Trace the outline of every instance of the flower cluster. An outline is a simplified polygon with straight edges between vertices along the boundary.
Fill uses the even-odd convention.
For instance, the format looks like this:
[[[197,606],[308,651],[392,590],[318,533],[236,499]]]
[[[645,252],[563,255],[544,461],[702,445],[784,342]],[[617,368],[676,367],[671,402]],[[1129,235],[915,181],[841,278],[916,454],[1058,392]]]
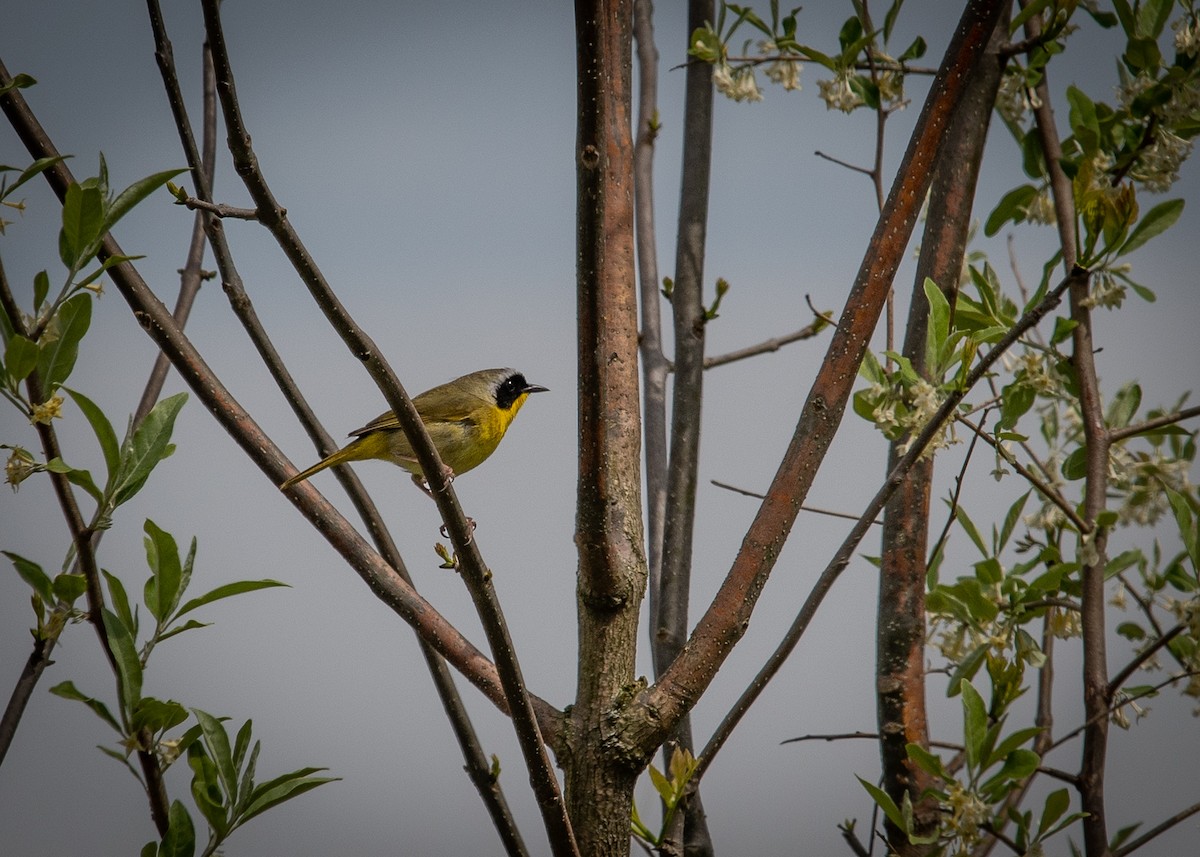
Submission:
[[[781,86],[786,91],[800,91],[802,87],[800,81],[800,75],[803,69],[802,64],[794,59],[787,59],[785,55],[780,53],[776,44],[772,41],[763,41],[758,44],[762,54],[766,56],[777,54],[781,57],[769,64],[765,72],[768,79]]]
[[[850,69],[843,69],[831,80],[824,80],[818,81],[818,87],[821,99],[825,101],[828,110],[837,109],[845,113],[850,113],[855,109],[865,103],[862,97],[852,86],[853,74]]]
[[[749,66],[731,67],[726,61],[721,61],[714,66],[712,79],[717,91],[737,102],[746,101],[754,102],[762,100],[762,93],[758,86],[753,68]]]
[[[956,781],[949,785],[943,807],[948,814],[947,827],[960,847],[955,854],[968,854],[972,848],[981,838],[980,828],[990,820],[988,805],[974,792],[966,789]]]

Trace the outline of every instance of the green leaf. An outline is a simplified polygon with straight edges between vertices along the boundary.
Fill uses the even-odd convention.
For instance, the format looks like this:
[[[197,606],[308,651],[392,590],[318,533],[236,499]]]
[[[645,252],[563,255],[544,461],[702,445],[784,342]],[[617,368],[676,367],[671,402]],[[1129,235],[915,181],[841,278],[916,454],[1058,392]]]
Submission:
[[[83,394],[69,388],[62,388],[68,393],[90,425],[98,441],[106,464],[107,478],[106,484],[110,484],[119,466],[120,458],[120,447],[113,427],[101,409]]]
[[[181,607],[176,615],[181,616],[197,608],[221,599],[244,593],[272,587],[286,587],[290,584],[270,579],[249,581],[239,581],[219,586],[202,596],[188,601]]]
[[[649,777],[654,788],[664,803],[669,803],[674,796],[674,791],[671,784],[664,774],[653,765],[650,765],[648,771]]]
[[[126,717],[130,714],[141,695],[142,679],[142,669],[131,631],[114,612],[105,608],[102,612],[104,628],[115,660],[115,668],[117,672],[120,708]]]
[[[971,540],[983,556],[988,556],[989,552],[977,528],[964,509],[960,506],[956,512],[956,519]]]
[[[946,779],[948,775],[940,757],[918,744],[908,742],[906,749],[908,756],[918,767],[937,778]]]
[[[1002,550],[1007,544],[1017,524],[1020,520],[1023,510],[1030,495],[1031,491],[1027,491],[1010,506],[1006,514],[1000,533],[996,550]]]
[[[208,755],[203,744],[194,740],[188,746],[188,763],[193,773],[191,791],[197,807],[208,823],[222,838],[229,833],[230,826],[216,766]]]
[[[1095,105],[1088,96],[1075,86],[1069,86],[1067,90],[1067,96],[1070,107],[1070,123],[1076,138],[1086,154],[1094,153],[1099,146],[1100,138],[1100,130]]]
[[[214,623],[202,622],[194,620],[190,620],[180,626],[174,626],[168,631],[159,635],[157,639],[161,642],[189,630],[208,627]]]
[[[926,335],[926,367],[928,372],[939,372],[941,354],[949,334],[950,305],[947,299],[934,281],[927,277],[922,285],[929,308],[929,314]]]
[[[918,59],[924,56],[927,50],[927,46],[926,42],[921,36],[917,36],[911,44],[897,57],[897,61],[903,63],[912,60]]]
[[[1192,511],[1187,499],[1184,495],[1170,488],[1166,488],[1167,497],[1173,512],[1181,539],[1193,567],[1193,571],[1200,571],[1200,518],[1193,517]]]
[[[86,705],[98,716],[120,734],[124,734],[122,728],[104,703],[80,692],[71,681],[64,681],[50,688],[50,693],[65,699],[82,702]]]
[[[328,769],[324,768],[307,767],[281,776],[259,786],[253,792],[249,804],[238,820],[239,825],[275,806],[326,783],[341,780],[336,777],[313,777],[311,774]]]
[[[64,197],[62,212],[62,228],[60,232],[60,257],[64,265],[73,272],[79,270],[95,252],[93,248],[99,239],[104,216],[104,200],[100,188],[90,180],[82,184],[74,183],[69,185]]]
[[[59,308],[53,324],[55,337],[44,337],[40,345],[38,368],[45,394],[49,396],[70,374],[77,359],[79,344],[90,325],[92,309],[92,299],[90,294],[78,294],[65,301]]]
[[[1113,398],[1106,415],[1106,420],[1109,428],[1122,428],[1128,425],[1137,412],[1142,400],[1142,389],[1135,381],[1122,387]]]
[[[899,808],[888,794],[873,784],[856,775],[856,777],[887,817],[899,830],[906,830],[906,821]]]
[[[1007,754],[1005,761],[1000,770],[984,787],[985,791],[1000,786],[1006,781],[1019,781],[1024,779],[1036,770],[1041,760],[1037,753],[1026,749],[1016,749]]]
[[[1034,186],[1026,184],[1009,191],[1000,201],[989,216],[985,224],[985,235],[989,237],[994,236],[1006,222],[1020,223],[1024,220],[1027,207],[1038,194],[1038,190]]]
[[[1072,319],[1060,316],[1055,318],[1055,323],[1050,342],[1051,345],[1056,345],[1063,342],[1071,336],[1074,329],[1078,326],[1078,322]]]
[[[33,305],[35,313],[39,310],[45,301],[49,291],[49,279],[47,271],[43,270],[34,275],[34,298]]]
[[[24,170],[13,184],[6,187],[1,198],[6,198],[22,185],[35,177],[51,166],[65,159],[65,156],[58,155],[49,157],[40,158]],[[25,75],[17,75],[16,79],[24,78],[29,81],[28,85],[33,84],[33,79]],[[35,299],[35,310],[41,302]],[[0,91],[7,91],[6,87]]]
[[[1047,796],[1037,831],[1037,837],[1041,838],[1046,832],[1066,811],[1070,805],[1070,795],[1066,787],[1053,792]]]
[[[986,706],[983,699],[970,682],[964,679],[960,687],[964,716],[964,743],[967,755],[968,766],[973,771],[978,771],[987,735],[988,728]]]
[[[0,552],[12,562],[18,574],[46,604],[53,604],[55,600],[52,580],[38,564],[13,552],[5,550]]]
[[[174,451],[174,447],[169,443],[176,417],[187,399],[187,393],[180,393],[161,401],[150,411],[121,450],[121,465],[113,496],[113,505],[120,505],[136,494],[145,483],[155,466]]]
[[[195,850],[195,832],[192,820],[185,807],[177,798],[170,805],[168,816],[168,829],[157,849],[157,857],[193,857]]]
[[[86,591],[87,585],[84,575],[63,572],[55,576],[53,583],[54,592],[60,604],[72,605]]]
[[[177,544],[172,536],[160,528],[150,519],[146,519],[144,526],[147,563],[152,573],[145,583],[144,592],[144,602],[151,614],[161,624],[166,620],[178,603],[182,571]]]
[[[997,430],[1006,430],[1015,428],[1019,421],[1032,407],[1036,400],[1036,391],[1028,384],[1017,380],[1003,388],[1003,394],[1001,398],[1001,417],[997,424]]]
[[[1171,227],[1181,216],[1186,202],[1182,198],[1163,202],[1155,206],[1142,217],[1117,252],[1117,256],[1125,255],[1137,249],[1150,240]]]
[[[39,351],[37,344],[22,335],[14,335],[8,340],[4,355],[4,365],[9,381],[9,385],[13,387],[26,379],[37,366]]]
[[[228,735],[222,723],[216,717],[199,709],[192,709],[201,728],[208,753],[216,767],[223,794],[231,798],[237,794],[237,779],[233,764]]]
[[[131,630],[132,634],[136,636],[138,625],[137,616],[132,612],[126,591],[121,581],[106,570],[102,569],[102,573],[106,580],[114,612],[124,625]]]
[[[139,700],[135,707],[131,721],[131,732],[139,732],[143,729],[148,729],[155,734],[168,730],[186,721],[188,717],[188,710],[179,703],[172,700],[165,701],[148,697]]]
[[[118,195],[106,209],[102,226],[102,231],[106,232],[112,229],[119,220],[140,202],[168,181],[186,171],[182,168],[159,172],[146,177],[135,182],[129,186]]]
[[[77,288],[89,285],[98,279],[107,270],[123,263],[144,258],[142,255],[113,255],[106,258],[96,269],[92,271],[83,279],[76,283]]]
[[[1080,446],[1071,452],[1063,462],[1061,466],[1062,475],[1069,481],[1075,481],[1084,478],[1087,473],[1087,446]]]

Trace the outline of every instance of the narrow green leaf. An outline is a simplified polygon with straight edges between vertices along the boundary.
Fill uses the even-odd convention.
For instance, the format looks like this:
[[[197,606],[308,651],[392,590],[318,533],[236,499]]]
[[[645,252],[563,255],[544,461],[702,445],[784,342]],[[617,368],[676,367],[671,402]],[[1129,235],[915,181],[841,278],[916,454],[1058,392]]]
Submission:
[[[157,857],[193,857],[195,850],[195,832],[192,820],[185,807],[177,798],[170,805],[168,816],[168,829],[157,849]]]
[[[113,610],[122,623],[136,636],[138,629],[138,623],[136,615],[132,612],[126,591],[121,581],[106,570],[101,569],[107,583]]]
[[[988,556],[989,552],[976,526],[964,509],[960,506],[957,510],[956,519],[983,556]]]
[[[1166,488],[1167,497],[1173,513],[1182,542],[1192,565],[1194,572],[1200,572],[1200,517],[1193,516],[1191,508],[1186,497],[1182,494],[1170,488]]]
[[[192,709],[201,728],[208,753],[216,767],[223,794],[230,800],[237,794],[237,779],[233,764],[228,735],[221,721],[212,715],[199,709]]]
[[[64,160],[65,156],[57,155],[55,156],[41,158],[35,161],[21,173],[16,181],[5,189],[5,199],[9,196],[18,188],[25,183],[39,175],[46,169],[58,162]],[[32,85],[33,79],[25,75],[17,75],[17,78],[26,78]],[[40,301],[35,300],[35,309],[40,305]]]
[[[231,829],[223,795],[220,787],[217,767],[207,753],[202,741],[194,740],[188,745],[188,764],[193,773],[191,790],[195,804],[210,826],[223,838]],[[203,731],[198,727],[194,728],[198,733]]]
[[[1126,255],[1171,227],[1181,216],[1186,202],[1182,198],[1163,202],[1155,206],[1142,217],[1117,252],[1118,256]]]
[[[50,693],[65,699],[79,701],[86,705],[105,722],[120,734],[124,734],[120,725],[103,702],[88,696],[79,691],[71,681],[64,681],[50,688]]]
[[[92,400],[77,391],[64,387],[88,422],[92,429],[100,446],[105,461],[107,474],[106,484],[110,484],[119,466],[120,458],[120,447],[114,429],[104,413]]]
[[[255,741],[243,768],[237,803],[238,811],[242,811],[248,806],[253,794],[257,762],[261,748],[261,742]],[[251,723],[248,719],[247,726]],[[496,761],[496,756],[492,758]],[[239,740],[241,735],[239,732]]]
[[[136,494],[145,483],[155,466],[174,451],[170,439],[176,417],[187,399],[187,393],[180,393],[161,401],[152,409],[122,449],[120,473],[113,495],[114,505],[120,505]]]
[[[964,716],[964,744],[966,749],[968,765],[972,771],[978,771],[987,735],[987,721],[986,704],[972,684],[964,679],[961,683],[961,690]]]
[[[239,825],[275,806],[326,783],[341,780],[336,777],[313,777],[309,774],[328,769],[322,768],[305,768],[272,780],[256,789],[246,810],[238,819]]]
[[[989,646],[985,643],[977,647],[965,658],[961,662],[952,674],[947,690],[947,696],[951,698],[958,694],[961,689],[963,683],[970,681],[984,663]]]
[[[12,387],[25,380],[37,366],[39,351],[37,344],[22,335],[14,335],[9,339],[5,348],[4,359],[4,366],[9,379],[9,383]]]
[[[156,173],[136,181],[120,193],[108,207],[105,213],[102,228],[103,232],[111,230],[119,220],[140,202],[168,181],[186,171],[186,169],[174,169]]]
[[[285,587],[290,585],[279,581],[268,579],[250,581],[239,581],[219,586],[202,596],[188,601],[181,607],[176,615],[181,616],[198,608],[221,599],[244,593],[272,587]]]
[[[935,282],[927,277],[922,285],[929,308],[926,336],[926,367],[928,371],[933,372],[938,370],[941,352],[949,334],[950,307],[948,301]]]
[[[116,662],[120,708],[123,714],[123,720],[128,718],[141,695],[142,679],[142,668],[131,631],[114,612],[106,608],[102,612],[105,631]]]
[[[998,551],[1003,549],[1007,544],[1017,524],[1020,520],[1023,510],[1030,495],[1031,491],[1027,491],[1013,503],[1006,514],[1000,533],[997,546]]]
[[[918,744],[910,743],[906,745],[907,754],[918,767],[935,777],[945,779],[948,775],[940,757]]]
[[[161,623],[167,619],[178,603],[182,570],[176,541],[171,535],[160,528],[150,519],[146,519],[144,526],[147,561],[152,573],[144,586],[144,602],[151,614]]]
[[[79,344],[90,325],[92,310],[92,299],[90,294],[77,294],[63,303],[59,308],[52,327],[54,337],[44,337],[39,346],[38,369],[45,393],[48,397],[69,376],[77,359]]]
[[[146,258],[141,255],[114,255],[106,258],[97,268],[93,270],[84,278],[75,284],[79,287],[88,286],[99,278],[105,272],[110,269],[126,262]]]
[[[0,552],[12,562],[19,576],[32,587],[35,593],[47,604],[53,604],[55,599],[52,580],[38,564],[16,553],[6,550]]]
[[[906,829],[904,816],[890,796],[880,788],[856,775],[858,780],[871,796],[875,802],[896,827],[902,830]]]
[[[214,623],[190,620],[180,626],[174,626],[164,633],[157,636],[160,643],[186,631],[201,628],[208,627]]]

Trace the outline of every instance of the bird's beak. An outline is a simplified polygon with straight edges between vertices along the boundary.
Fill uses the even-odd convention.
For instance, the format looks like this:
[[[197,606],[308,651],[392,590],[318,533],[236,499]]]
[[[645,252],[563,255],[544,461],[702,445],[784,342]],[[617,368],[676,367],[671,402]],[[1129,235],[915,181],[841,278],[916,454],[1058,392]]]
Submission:
[[[522,393],[527,393],[525,394],[540,392],[546,392],[550,390],[544,386],[533,384],[529,384],[522,388]]]

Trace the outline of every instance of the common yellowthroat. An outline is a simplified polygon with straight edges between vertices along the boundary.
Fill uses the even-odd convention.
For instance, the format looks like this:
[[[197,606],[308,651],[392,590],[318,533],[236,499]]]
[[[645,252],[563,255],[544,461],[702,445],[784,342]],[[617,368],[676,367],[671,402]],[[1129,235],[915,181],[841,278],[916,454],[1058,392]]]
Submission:
[[[512,369],[500,368],[477,371],[433,388],[415,397],[412,401],[451,476],[461,474],[478,466],[495,451],[515,416],[531,393],[547,391],[546,387],[527,383],[523,374]],[[392,462],[410,473],[415,484],[428,494],[423,472],[395,414],[389,410],[365,426],[350,433],[356,439],[311,467],[286,480],[279,488],[286,489],[329,467],[346,462],[376,459]]]

